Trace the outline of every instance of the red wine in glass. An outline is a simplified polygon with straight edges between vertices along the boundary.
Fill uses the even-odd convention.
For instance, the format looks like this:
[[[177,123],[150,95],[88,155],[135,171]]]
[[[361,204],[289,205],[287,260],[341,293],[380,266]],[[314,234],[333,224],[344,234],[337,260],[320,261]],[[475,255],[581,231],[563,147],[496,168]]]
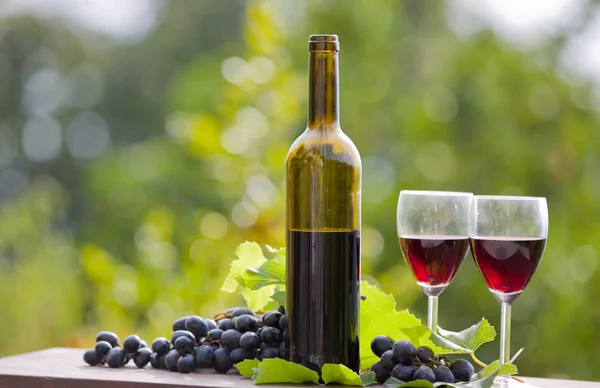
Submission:
[[[493,292],[504,294],[520,293],[526,286],[539,265],[545,248],[546,238],[491,237],[471,239],[471,248],[475,262],[486,282],[489,289]]]
[[[451,281],[455,275],[463,261],[468,251],[469,245],[469,238],[461,236],[403,236],[399,238],[403,254],[405,259],[411,268],[417,281],[420,286],[433,287],[446,287]]]

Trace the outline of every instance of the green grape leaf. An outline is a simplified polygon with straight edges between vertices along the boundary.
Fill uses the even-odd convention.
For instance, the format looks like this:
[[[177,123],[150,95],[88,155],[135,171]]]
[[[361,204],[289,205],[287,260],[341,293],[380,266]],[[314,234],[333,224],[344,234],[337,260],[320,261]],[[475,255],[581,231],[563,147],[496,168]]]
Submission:
[[[246,301],[248,308],[254,311],[259,311],[263,309],[272,301],[271,297],[275,292],[275,286],[271,285],[260,288],[261,289],[256,290],[244,289],[241,293]]]
[[[285,258],[286,252],[286,247],[274,248],[269,245],[265,245],[266,248],[268,252],[273,253],[280,255],[283,255]]]
[[[277,291],[270,297],[279,305],[285,306],[286,302],[286,292],[284,291],[278,290],[280,291]]]
[[[285,269],[285,256],[277,255],[274,258],[265,262],[259,268],[249,268],[241,275],[235,278],[238,283],[243,287],[253,290],[256,290],[268,285],[285,284],[286,280]]]
[[[494,382],[495,377],[499,375],[510,375],[517,374],[517,367],[512,364],[505,364],[501,366],[498,359],[490,364],[481,372],[485,377],[476,379],[471,381],[470,385],[474,388],[491,388]]]
[[[439,328],[438,333],[432,336],[433,341],[442,347],[448,347],[447,341],[455,345],[451,349],[455,352],[458,350],[462,350],[470,353],[474,352],[483,344],[494,340],[496,336],[496,332],[493,326],[484,318],[480,322],[460,332],[453,332]],[[444,341],[435,342],[437,337],[441,337]]]
[[[242,376],[246,378],[250,378],[252,377],[254,373],[254,369],[257,368],[260,362],[258,359],[249,359],[238,363],[235,366]]]
[[[361,369],[367,369],[374,363],[378,361],[378,357],[372,352],[370,345],[370,340],[378,335],[385,335],[395,340],[399,340],[404,339],[411,340],[415,346],[436,346],[429,339],[430,333],[429,329],[421,325],[421,321],[418,319],[407,310],[396,311],[396,303],[392,295],[385,293],[378,288],[365,281],[361,281],[361,293],[366,299],[361,302],[360,315],[360,337],[363,339],[360,343],[361,363]],[[408,328],[415,328],[410,330],[405,330]]]
[[[499,360],[495,360],[477,374],[483,376],[481,377],[486,377],[493,373],[497,371],[497,374],[502,376],[507,375],[513,375],[518,374],[518,370],[516,366],[512,364],[507,364],[501,365]]]
[[[375,377],[375,373],[371,371],[370,371],[366,373],[362,375],[361,376],[361,380],[364,387],[376,384]]]
[[[445,350],[433,350],[439,354],[457,354],[472,353],[484,343],[493,341],[496,335],[496,332],[493,326],[491,326],[487,320],[483,318],[479,323],[472,326],[467,329],[460,332],[455,332],[449,331],[439,328],[439,333],[432,333],[430,339],[436,346]]]
[[[336,383],[344,385],[359,386],[364,386],[360,376],[358,374],[347,367],[341,364],[324,364],[322,367],[322,378],[325,384]]]
[[[255,242],[250,242],[246,241],[238,246],[235,252],[237,259],[233,260],[230,265],[230,270],[220,291],[222,291],[231,293],[236,291],[238,287],[238,283],[236,279],[245,273],[248,268],[258,267],[267,261],[263,254],[262,250],[259,244]]]
[[[301,365],[280,359],[276,358],[272,359],[265,359],[259,363],[255,373],[252,378],[255,384],[289,383],[313,383],[318,384],[319,378],[318,374],[316,372]]]
[[[426,388],[433,388],[433,384],[428,381],[424,380],[417,380],[409,382],[404,382],[398,379],[391,377],[383,384],[387,388],[399,388],[403,387]]]
[[[418,380],[411,382],[404,382],[393,377],[391,377],[383,384],[387,388],[408,388],[412,387],[417,388],[428,388],[447,387],[464,388],[466,385],[447,383],[443,382],[433,383],[433,384],[425,380]]]

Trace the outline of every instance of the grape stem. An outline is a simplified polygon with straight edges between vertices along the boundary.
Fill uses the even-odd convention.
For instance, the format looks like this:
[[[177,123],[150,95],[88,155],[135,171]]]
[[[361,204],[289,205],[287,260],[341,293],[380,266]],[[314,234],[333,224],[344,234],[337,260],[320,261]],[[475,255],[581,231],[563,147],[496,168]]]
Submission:
[[[475,362],[484,368],[488,366],[488,365],[481,361],[475,356],[474,352],[471,352],[470,355]],[[512,376],[511,377],[511,378],[521,383],[524,383],[524,381],[516,377]]]

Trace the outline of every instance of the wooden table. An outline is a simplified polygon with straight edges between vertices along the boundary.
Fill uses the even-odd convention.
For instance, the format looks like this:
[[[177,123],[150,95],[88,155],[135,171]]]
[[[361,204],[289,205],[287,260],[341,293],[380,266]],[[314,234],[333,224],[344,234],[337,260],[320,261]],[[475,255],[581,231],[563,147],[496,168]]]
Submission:
[[[215,388],[228,388],[232,387],[253,388],[254,386],[250,380],[242,378],[234,372],[225,375],[217,374],[209,370],[197,372],[189,375],[153,369],[149,365],[144,369],[137,369],[132,362],[122,369],[111,369],[107,367],[90,367],[84,363],[82,358],[84,350],[80,349],[53,348],[51,349],[0,359],[0,388],[168,388],[194,387]],[[543,388],[600,388],[600,383],[532,378],[523,378],[527,383]],[[268,388],[276,388],[281,386],[269,385]]]

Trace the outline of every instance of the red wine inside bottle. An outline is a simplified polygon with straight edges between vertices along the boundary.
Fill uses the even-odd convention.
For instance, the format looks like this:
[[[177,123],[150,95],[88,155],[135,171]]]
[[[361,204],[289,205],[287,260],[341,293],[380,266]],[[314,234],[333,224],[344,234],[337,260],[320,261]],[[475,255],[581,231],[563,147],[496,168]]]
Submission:
[[[307,128],[291,146],[286,160],[287,292],[286,311],[289,322],[289,359],[317,370],[325,363],[342,363],[354,371],[359,372],[360,242],[360,206],[361,160],[355,145],[342,131],[339,124],[338,97],[338,54],[339,44],[335,35],[312,35],[309,40],[309,103]]]
[[[359,296],[358,289],[360,266],[360,236],[358,231],[305,231],[289,230],[288,235],[288,247],[291,266],[287,268],[291,282],[287,286],[293,290],[288,301],[287,311],[293,311],[293,319],[288,322],[293,339],[294,347],[292,361],[306,364],[314,368],[325,363],[344,364],[355,371],[359,371],[358,310],[356,300]],[[345,258],[337,261],[333,258]]]

